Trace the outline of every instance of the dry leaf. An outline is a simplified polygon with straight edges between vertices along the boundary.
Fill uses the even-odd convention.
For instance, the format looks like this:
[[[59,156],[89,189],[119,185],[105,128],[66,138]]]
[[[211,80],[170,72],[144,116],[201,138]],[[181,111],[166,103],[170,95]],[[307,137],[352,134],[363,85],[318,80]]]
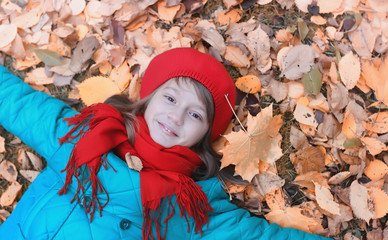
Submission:
[[[121,93],[119,88],[111,79],[100,76],[96,76],[86,79],[80,84],[76,87],[79,89],[79,93],[82,100],[87,106],[89,106],[95,103],[101,103],[111,96]]]
[[[19,28],[26,29],[31,27],[37,24],[39,21],[42,14],[42,12],[39,6],[32,9],[31,9],[25,13],[18,16],[13,19],[11,23],[14,24]]]
[[[366,84],[375,91],[376,97],[377,99],[381,101],[386,105],[388,106],[388,81],[386,81],[386,80],[388,76],[388,58],[386,57],[380,63],[377,61],[372,62],[374,61],[363,60],[362,63],[362,74],[366,81]]]
[[[342,204],[341,203],[339,208],[340,210],[340,215],[336,215],[328,216],[328,220],[329,236],[337,236],[340,232],[340,226],[341,228],[343,222],[345,222],[349,221],[353,219],[353,216],[351,208],[349,206]]]
[[[377,31],[373,29],[371,24],[369,24],[367,19],[363,18],[360,24],[355,31],[348,33],[349,38],[351,41],[353,48],[361,58],[362,57],[370,58],[375,45],[376,38],[378,33]]]
[[[293,164],[294,164],[296,172],[297,170],[298,174],[301,174],[306,173],[311,171],[315,171],[319,172],[323,171],[325,167],[324,162],[324,155],[321,150],[317,147],[311,146],[305,148],[298,150],[298,152],[290,154],[290,159]]]
[[[255,63],[256,69],[263,73],[267,72],[271,67],[272,65],[272,61],[270,57],[270,44],[269,37],[266,32],[264,32],[260,26],[255,29],[255,30],[248,33],[247,38],[247,47],[249,50]]]
[[[0,137],[0,153],[5,153],[6,152],[5,145],[5,137],[4,139],[1,135]]]
[[[288,51],[281,64],[282,66],[282,71],[281,75],[291,80],[295,80],[301,78],[304,74],[309,72],[314,63],[314,59],[319,56],[318,55],[314,48],[310,46],[306,45],[298,45],[293,47]]]
[[[348,171],[343,171],[341,172],[340,172],[331,177],[328,181],[329,184],[339,184],[341,183],[346,179],[351,176],[351,173]]]
[[[250,61],[247,55],[243,53],[243,52],[239,47],[231,46],[227,46],[225,54],[225,59],[231,62],[233,67],[249,67],[250,65]]]
[[[242,11],[239,9],[232,9],[231,11],[223,10],[218,13],[217,18],[218,23],[222,26],[233,23],[237,22],[241,19],[241,15]]]
[[[375,113],[366,119],[365,122],[363,122],[364,127],[368,130],[377,133],[384,133],[388,132],[388,112],[377,112],[379,113]]]
[[[278,81],[272,78],[268,85],[262,87],[262,95],[270,95],[274,98],[276,102],[279,102],[283,100],[287,97],[288,91],[288,85],[285,83]]]
[[[347,139],[353,138],[355,136],[357,129],[357,127],[354,116],[349,112],[347,111],[345,114],[343,121],[342,130],[342,132],[346,135]]]
[[[360,77],[361,71],[361,66],[359,58],[356,56],[350,51],[346,55],[342,57],[338,64],[340,76],[342,81],[345,85],[348,90],[353,89],[356,85]]]
[[[95,51],[96,51],[99,45],[100,45],[97,39],[93,36],[89,37],[87,37],[81,40],[77,45],[73,52],[73,55],[70,62],[69,69],[75,73],[77,73],[81,71],[84,63],[90,59]]]
[[[376,138],[368,137],[363,137],[359,139],[365,144],[365,145],[367,149],[372,155],[376,155],[384,151],[388,150],[387,146],[383,143],[377,139]]]
[[[28,71],[26,78],[23,80],[27,83],[38,84],[36,85],[52,84],[53,82],[53,77],[51,77],[47,76],[45,68],[41,67],[37,68],[36,68],[29,72]]]
[[[15,166],[12,162],[5,160],[0,163],[0,177],[5,179],[6,180],[10,182],[15,182],[17,178],[18,175],[17,170]]]
[[[305,95],[305,88],[301,82],[293,81],[287,83],[288,89],[288,95],[290,98],[297,99]]]
[[[84,9],[86,5],[86,4],[85,0],[71,0],[70,4],[69,5],[69,6],[71,9],[73,15],[77,15],[81,13],[81,11],[82,13]]]
[[[334,215],[340,215],[340,213],[339,204],[335,202],[333,196],[328,188],[322,186],[315,182],[314,181],[315,189],[316,200],[320,207]]]
[[[283,155],[280,147],[281,135],[279,134],[272,138],[269,134],[270,125],[273,118],[272,115],[272,105],[268,106],[270,107],[264,108],[255,118],[248,114],[247,127],[247,133],[242,130],[238,132],[232,132],[224,136],[228,140],[230,144],[228,145],[222,150],[223,156],[221,163],[222,168],[234,163],[236,173],[246,180],[251,181],[254,176],[260,172],[258,167],[259,161],[264,161],[268,163],[273,163]]]
[[[375,217],[376,219],[384,217],[388,212],[388,197],[387,193],[381,190],[376,188],[373,188],[369,190],[369,193],[372,198],[374,203]]]
[[[224,39],[220,33],[217,30],[216,26],[212,23],[207,20],[200,20],[196,26],[196,30],[197,28],[201,33],[202,31],[202,39],[209,43],[212,46],[220,53],[218,54],[224,55],[226,50],[226,47]]]
[[[309,144],[306,136],[302,131],[298,130],[295,126],[291,126],[290,135],[290,141],[293,147],[298,150],[309,146]]]
[[[376,159],[372,161],[371,161],[364,171],[364,174],[372,180],[376,180],[381,179],[388,173],[388,167],[383,161]]]
[[[0,48],[2,48],[6,46],[12,42],[16,37],[17,33],[17,26],[14,24],[1,24],[0,27],[0,36],[2,36],[2,38],[0,40]]]
[[[35,170],[40,171],[43,169],[43,164],[41,159],[31,152],[27,151],[26,152],[26,153],[28,157],[35,169]]]
[[[1,209],[0,210],[0,218],[3,222],[4,221],[8,218],[10,214],[7,210]]]
[[[21,186],[17,181],[13,182],[8,187],[2,194],[0,198],[0,205],[4,206],[8,206],[12,205],[16,198],[19,194],[22,188],[22,184]]]
[[[20,170],[20,174],[30,182],[33,182],[35,179],[39,174],[39,172],[38,171],[30,170]]]
[[[258,92],[261,88],[261,84],[260,80],[257,76],[248,74],[250,75],[248,75],[244,76],[237,79],[235,83],[236,87],[241,91],[247,93],[253,94]]]
[[[165,1],[159,1],[157,4],[157,8],[159,15],[159,17],[163,20],[170,21],[168,22],[173,22],[174,19],[180,9],[181,9],[182,5],[179,4],[174,6],[167,7]]]
[[[126,60],[118,68],[114,68],[111,72],[109,78],[115,83],[116,83],[120,91],[123,91],[128,85],[133,76],[132,75],[130,71],[130,68]]]
[[[375,215],[373,211],[372,200],[368,192],[367,188],[359,184],[357,180],[356,180],[354,181],[353,181],[350,187],[350,202],[353,212],[356,216],[357,217],[367,222],[375,216],[373,215]]]
[[[271,193],[278,189],[279,189],[284,185],[285,181],[286,180],[282,179],[277,175],[273,173],[269,172],[262,172],[260,173],[254,177],[252,181],[259,193],[263,196],[269,193]]]
[[[298,102],[296,105],[296,107],[294,112],[294,116],[297,121],[306,125],[313,126],[311,127],[315,128],[319,125],[318,124],[315,118],[315,115],[312,109],[303,105],[302,104]]]
[[[279,210],[284,210],[285,208],[285,202],[282,193],[282,189],[278,189],[271,193],[266,194],[265,196],[265,200],[267,204],[272,211]]]
[[[297,207],[288,207],[284,210],[278,210],[272,211],[264,216],[271,223],[275,223],[279,224],[282,228],[288,227],[289,228],[295,228],[303,231],[310,232],[311,232],[309,227],[310,227],[314,226],[318,224],[313,218],[307,217],[301,214],[301,209]]]

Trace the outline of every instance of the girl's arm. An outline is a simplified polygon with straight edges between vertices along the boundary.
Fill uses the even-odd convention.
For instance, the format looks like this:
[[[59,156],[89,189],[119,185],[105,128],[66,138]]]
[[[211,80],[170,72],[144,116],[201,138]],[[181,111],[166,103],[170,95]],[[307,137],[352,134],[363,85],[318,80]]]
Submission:
[[[52,154],[56,151],[59,146],[58,137],[65,135],[68,130],[67,123],[61,120],[65,117],[69,117],[77,113],[72,110],[70,106],[59,100],[45,93],[37,91],[33,89],[19,78],[11,73],[4,67],[0,65],[0,123],[5,129],[21,139],[24,143],[28,145],[44,158],[49,159]]]

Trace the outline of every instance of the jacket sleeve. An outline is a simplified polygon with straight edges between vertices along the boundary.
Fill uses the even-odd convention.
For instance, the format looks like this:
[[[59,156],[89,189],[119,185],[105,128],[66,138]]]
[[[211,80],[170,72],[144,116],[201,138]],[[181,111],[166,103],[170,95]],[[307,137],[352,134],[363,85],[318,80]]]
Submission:
[[[200,234],[196,234],[195,239],[244,239],[267,240],[273,239],[282,240],[288,239],[292,240],[296,239],[301,240],[321,240],[328,239],[318,235],[310,234],[306,232],[291,228],[281,228],[278,224],[274,223],[270,224],[264,219],[252,215],[246,210],[242,209],[231,203],[227,195],[223,190],[218,181],[213,179],[213,183],[211,188],[207,193],[209,200],[214,210],[209,217],[209,226],[203,226],[203,235],[201,238]],[[205,181],[212,181],[210,179]]]
[[[47,159],[59,148],[59,142],[57,138],[63,136],[68,131],[67,123],[62,121],[64,117],[69,117],[77,113],[72,110],[70,106],[59,100],[45,93],[41,92],[35,90],[25,83],[19,78],[11,73],[4,67],[0,65],[0,123],[5,129],[21,139],[26,144],[36,151],[38,154]]]

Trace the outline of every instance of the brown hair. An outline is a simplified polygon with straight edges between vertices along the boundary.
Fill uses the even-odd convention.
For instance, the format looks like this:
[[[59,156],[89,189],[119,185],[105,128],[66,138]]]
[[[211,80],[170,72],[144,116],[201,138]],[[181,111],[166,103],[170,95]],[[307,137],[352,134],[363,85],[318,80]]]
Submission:
[[[115,95],[107,99],[105,103],[111,105],[120,111],[125,121],[129,139],[132,145],[135,139],[135,129],[137,128],[136,115],[140,113],[144,113],[149,103],[155,92],[154,90],[150,95],[136,102],[131,102],[125,95]],[[195,179],[200,180],[207,179],[216,175],[220,167],[219,161],[220,163],[221,156],[214,151],[211,146],[211,127],[209,127],[203,138],[190,148],[197,153],[204,163],[200,168],[194,170],[193,175]],[[189,77],[180,76],[169,79],[175,81],[178,85],[182,82],[192,84],[201,100],[206,107],[207,115],[209,126],[213,126],[214,110],[214,102],[211,94],[207,88],[199,82]]]

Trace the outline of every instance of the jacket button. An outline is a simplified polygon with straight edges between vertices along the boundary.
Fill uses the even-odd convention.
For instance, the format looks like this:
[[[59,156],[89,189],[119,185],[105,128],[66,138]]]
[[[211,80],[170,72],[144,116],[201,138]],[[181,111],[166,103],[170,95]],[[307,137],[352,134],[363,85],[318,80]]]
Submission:
[[[126,230],[129,229],[130,225],[131,222],[127,219],[122,219],[120,223],[120,227],[122,230]]]

